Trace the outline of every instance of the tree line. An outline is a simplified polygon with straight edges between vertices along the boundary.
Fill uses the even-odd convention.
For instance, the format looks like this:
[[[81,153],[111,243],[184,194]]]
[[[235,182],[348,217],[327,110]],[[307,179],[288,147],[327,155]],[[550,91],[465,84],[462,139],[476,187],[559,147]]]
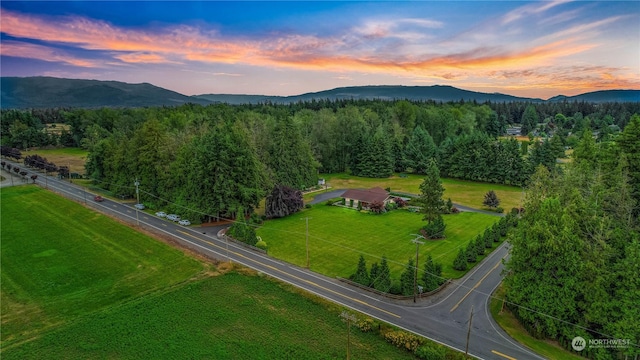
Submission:
[[[147,203],[164,206],[163,201],[150,195],[163,194],[162,198],[171,200],[175,207],[194,209],[192,218],[234,216],[240,208],[250,213],[275,186],[286,186],[299,190],[315,185],[319,173],[350,172],[355,175],[371,177],[386,177],[395,172],[424,173],[430,160],[435,159],[442,176],[522,186],[538,164],[543,164],[550,169],[555,168],[555,158],[563,151],[570,138],[563,133],[527,147],[514,140],[498,140],[508,123],[501,111],[523,108],[522,113],[533,111],[543,117],[548,105],[446,103],[372,100],[362,101],[309,102],[286,105],[265,104],[232,106],[223,104],[204,106],[189,104],[181,106],[138,109],[63,109],[49,116],[56,121],[64,120],[64,131],[56,132],[41,132],[43,114],[14,110],[2,110],[2,143],[21,148],[43,144],[33,132],[58,137],[58,144],[73,144],[89,150],[85,173],[106,189],[124,197],[134,194],[133,182],[138,179]],[[556,118],[572,119],[562,122],[564,129],[582,115],[556,114],[544,125],[558,128]],[[576,103],[559,105],[558,109],[591,111],[596,109]],[[618,116],[634,106],[628,104],[606,107]],[[594,117],[601,115],[597,111],[589,114]]]
[[[512,248],[505,279],[507,305],[530,333],[539,338],[556,339],[569,350],[572,339],[578,335],[586,339],[619,339],[630,340],[630,346],[617,348],[587,348],[580,353],[590,358],[605,359],[632,358],[640,353],[640,263],[640,116],[634,115],[622,133],[611,141],[597,143],[591,134],[585,133],[574,151],[572,162],[565,165],[561,171],[552,171],[542,166],[537,168],[528,187],[524,203],[525,211],[509,238]]]

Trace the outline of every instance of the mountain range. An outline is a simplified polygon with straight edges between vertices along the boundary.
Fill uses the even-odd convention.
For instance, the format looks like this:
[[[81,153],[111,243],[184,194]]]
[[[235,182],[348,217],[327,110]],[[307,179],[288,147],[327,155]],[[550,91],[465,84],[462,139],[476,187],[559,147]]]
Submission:
[[[208,94],[188,96],[147,83],[133,84],[115,81],[108,81],[56,78],[51,77],[1,77],[0,82],[1,95],[0,107],[4,109],[15,108],[42,108],[65,107],[91,108],[104,107],[137,107],[172,106],[190,103],[205,105],[215,103],[242,104],[253,104],[269,102],[285,104],[303,101],[322,100],[357,99],[405,100],[422,101],[432,100],[439,102],[459,101],[494,102],[518,102],[573,101],[598,102],[640,102],[640,90],[610,90],[591,92],[573,96],[556,96],[546,100],[535,98],[518,97],[499,93],[487,93],[464,90],[450,86],[437,85],[431,86],[365,86],[345,87],[293,96],[241,95],[227,94]]]

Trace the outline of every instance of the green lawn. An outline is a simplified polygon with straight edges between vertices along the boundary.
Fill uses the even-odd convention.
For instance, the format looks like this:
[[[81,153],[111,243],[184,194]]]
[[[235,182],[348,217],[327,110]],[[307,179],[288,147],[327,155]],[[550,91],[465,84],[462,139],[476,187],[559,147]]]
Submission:
[[[520,207],[523,193],[521,187],[468,181],[462,180],[443,178],[442,182],[445,189],[444,199],[451,198],[453,202],[459,204],[475,208],[483,208],[482,203],[484,199],[484,195],[490,190],[494,190],[501,201],[500,206],[504,208],[506,213],[514,207]],[[339,174],[325,174],[321,175],[333,189],[356,188],[369,188],[374,187],[389,188],[393,191],[399,191],[417,194],[420,192],[419,187],[425,177],[419,175],[409,174],[405,177],[401,177],[397,175],[382,179],[376,178],[367,178],[352,176],[342,173]]]
[[[501,285],[494,293],[490,303],[490,311],[493,317],[496,321],[510,336],[542,356],[550,359],[565,360],[580,360],[584,358],[570,352],[563,348],[556,342],[533,338],[527,332],[508,309],[502,307],[502,300],[504,297],[504,290]]]
[[[124,301],[177,284],[203,271],[203,265],[175,249],[124,226],[107,217],[88,210],[77,203],[72,202],[32,185],[1,189],[1,264],[2,268],[0,294],[2,318],[2,346],[25,340],[51,327],[61,325],[78,317]]]
[[[389,259],[392,277],[398,278],[409,258],[415,258],[415,246],[411,241],[424,223],[422,219],[423,215],[402,210],[395,210],[382,215],[374,215],[340,207],[321,204],[284,218],[266,221],[256,232],[269,245],[269,255],[276,257],[300,266],[306,266],[306,226],[304,218],[309,216],[309,240],[310,268],[315,271],[330,276],[348,277],[355,272],[360,254],[364,253],[369,267],[374,262],[379,262],[383,255]],[[457,279],[465,273],[453,269],[452,264],[460,246],[464,246],[479,233],[499,219],[498,217],[477,213],[464,212],[456,215],[445,215],[446,231],[446,239],[430,241],[420,247],[420,256],[423,260],[429,254],[443,265],[443,276]]]

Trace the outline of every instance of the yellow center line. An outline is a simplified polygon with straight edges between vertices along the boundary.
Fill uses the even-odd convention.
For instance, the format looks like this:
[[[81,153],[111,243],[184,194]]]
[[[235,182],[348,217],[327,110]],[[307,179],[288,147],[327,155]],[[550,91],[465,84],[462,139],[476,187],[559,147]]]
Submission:
[[[510,360],[515,360],[517,359],[510,356],[504,354],[494,350],[492,350],[492,354],[493,353],[500,356]]]
[[[270,265],[268,265],[253,259],[247,257],[242,254],[229,250],[227,250],[231,253],[235,255],[246,259],[254,262],[270,269],[274,271],[279,272],[297,280],[308,284],[324,290],[331,293],[361,304],[369,307],[397,318],[402,318],[398,315],[380,308],[376,307],[361,300],[347,296],[341,293],[322,286],[312,281],[304,279]],[[225,250],[226,248],[215,244],[212,242],[205,240],[183,231],[179,230],[177,231],[200,241],[205,242],[220,249]]]
[[[501,259],[494,267],[481,278],[479,282],[475,284],[473,288],[457,303],[452,307],[453,308],[449,311],[452,312],[457,309],[457,308],[466,298],[469,295],[478,287],[487,276],[501,264]]]

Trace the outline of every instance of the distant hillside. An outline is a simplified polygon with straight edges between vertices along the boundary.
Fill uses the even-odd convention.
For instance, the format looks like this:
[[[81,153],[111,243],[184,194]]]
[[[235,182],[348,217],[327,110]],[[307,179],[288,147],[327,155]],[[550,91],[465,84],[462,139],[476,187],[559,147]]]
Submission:
[[[287,103],[316,100],[365,99],[397,100],[404,99],[418,101],[434,100],[440,102],[458,101],[497,102],[526,101],[540,102],[544,101],[540,99],[525,98],[496,93],[484,93],[464,90],[450,86],[434,85],[436,86],[363,86],[338,88],[324,91],[284,97],[274,96],[246,95],[212,94],[197,95],[195,97],[215,102],[222,102],[232,104],[271,102],[276,103]]]
[[[640,90],[606,90],[604,91],[598,91],[586,93],[574,96],[564,96],[562,95],[551,98],[547,101],[580,101],[597,103],[606,102],[640,102]]]
[[[138,84],[131,84],[114,81],[108,81],[69,79],[46,77],[2,77],[0,85],[1,93],[0,103],[2,108],[32,108],[75,107],[87,108],[102,107],[146,107],[167,105],[171,106],[187,103],[210,104],[205,100],[191,97],[146,83]]]
[[[496,102],[515,102],[520,101],[545,102],[541,99],[527,98],[497,93],[486,93],[470,91],[448,86],[367,86],[347,87],[286,97],[255,95],[210,94],[188,96],[146,83],[140,84],[132,84],[114,81],[83,80],[46,77],[1,77],[1,92],[0,107],[5,108],[37,108],[70,107],[92,108],[101,107],[135,107],[170,106],[192,103],[205,105],[213,103],[244,104],[254,104],[267,102],[288,104],[294,102],[318,100],[365,99],[397,100],[404,99],[418,101],[431,100],[441,102],[457,101]],[[568,97],[564,96],[557,96],[546,101],[628,102],[640,102],[640,90],[607,90]]]

